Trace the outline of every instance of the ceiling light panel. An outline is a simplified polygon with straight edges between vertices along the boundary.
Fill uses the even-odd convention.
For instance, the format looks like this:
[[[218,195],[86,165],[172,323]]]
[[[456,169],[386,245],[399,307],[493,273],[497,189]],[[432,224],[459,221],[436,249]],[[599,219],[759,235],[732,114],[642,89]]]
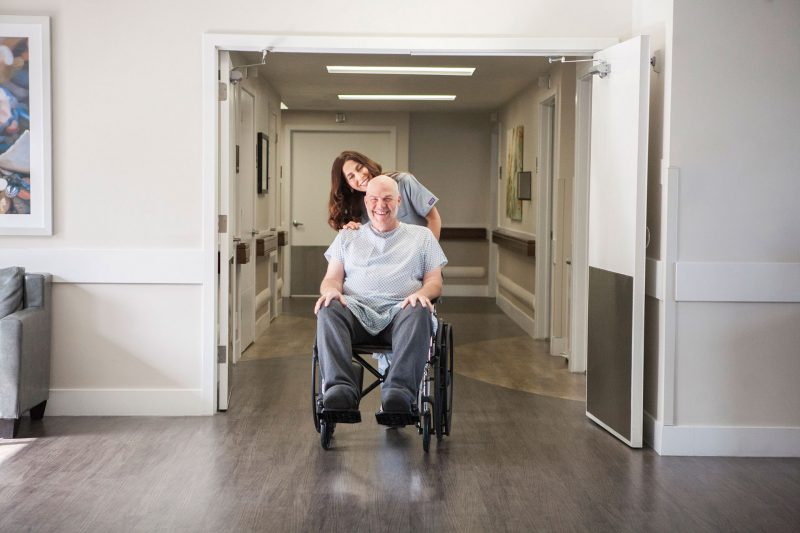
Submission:
[[[476,68],[446,67],[410,67],[388,66],[326,66],[328,73],[339,74],[365,74],[388,75],[425,75],[448,76],[472,76]]]
[[[337,96],[341,100],[389,100],[412,101],[452,101],[456,99],[456,95],[376,95],[374,94],[370,95],[366,94],[362,95],[350,94],[341,94]]]

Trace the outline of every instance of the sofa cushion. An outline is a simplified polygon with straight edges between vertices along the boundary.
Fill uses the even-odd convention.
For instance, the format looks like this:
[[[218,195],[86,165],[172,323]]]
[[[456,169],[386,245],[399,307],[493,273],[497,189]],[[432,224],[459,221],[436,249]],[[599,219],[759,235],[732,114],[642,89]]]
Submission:
[[[22,308],[23,302],[23,291],[24,269],[20,267],[9,267],[0,269],[0,320]]]

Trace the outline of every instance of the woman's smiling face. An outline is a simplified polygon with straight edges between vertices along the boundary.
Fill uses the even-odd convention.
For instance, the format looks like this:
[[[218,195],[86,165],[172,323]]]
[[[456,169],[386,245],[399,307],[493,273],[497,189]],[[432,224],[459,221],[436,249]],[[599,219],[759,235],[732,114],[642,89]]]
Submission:
[[[368,182],[372,177],[366,167],[357,161],[352,160],[348,160],[343,163],[342,171],[346,181],[351,188],[357,191],[364,192],[366,191]]]

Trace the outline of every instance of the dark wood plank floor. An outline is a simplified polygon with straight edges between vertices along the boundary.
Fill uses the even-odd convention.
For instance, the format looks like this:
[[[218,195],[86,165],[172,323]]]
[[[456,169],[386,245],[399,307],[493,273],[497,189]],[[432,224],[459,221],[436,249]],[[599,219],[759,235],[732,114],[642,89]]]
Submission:
[[[233,401],[230,412],[212,417],[176,418],[118,417],[46,417],[42,422],[23,421],[19,439],[0,442],[0,531],[487,531],[800,531],[800,459],[662,458],[649,450],[631,450],[586,419],[583,402],[532,393],[461,375],[457,377],[453,435],[424,455],[419,436],[412,429],[388,430],[376,425],[370,413],[378,406],[375,393],[363,400],[363,424],[338,426],[332,451],[322,450],[311,420],[308,393],[309,354],[286,354],[240,361],[236,369]],[[482,306],[463,305],[460,314],[482,313]],[[512,325],[498,325],[495,334],[515,333]],[[491,308],[485,323],[502,322]],[[484,335],[464,330],[465,342]]]

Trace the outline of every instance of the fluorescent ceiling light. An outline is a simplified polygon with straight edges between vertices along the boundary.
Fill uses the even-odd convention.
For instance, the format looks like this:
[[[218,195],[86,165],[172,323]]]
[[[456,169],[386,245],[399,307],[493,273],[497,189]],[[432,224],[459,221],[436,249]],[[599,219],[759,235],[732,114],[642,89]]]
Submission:
[[[328,73],[351,74],[417,75],[438,75],[461,76],[472,76],[476,68],[446,67],[410,67],[388,66],[326,66]]]
[[[281,101],[280,104],[280,109],[283,110],[287,110],[289,109],[287,105]]]
[[[402,100],[406,101],[411,100],[440,101],[452,101],[456,99],[456,95],[374,95],[376,94],[368,95],[369,94],[359,95],[341,94],[337,96],[341,100]]]

